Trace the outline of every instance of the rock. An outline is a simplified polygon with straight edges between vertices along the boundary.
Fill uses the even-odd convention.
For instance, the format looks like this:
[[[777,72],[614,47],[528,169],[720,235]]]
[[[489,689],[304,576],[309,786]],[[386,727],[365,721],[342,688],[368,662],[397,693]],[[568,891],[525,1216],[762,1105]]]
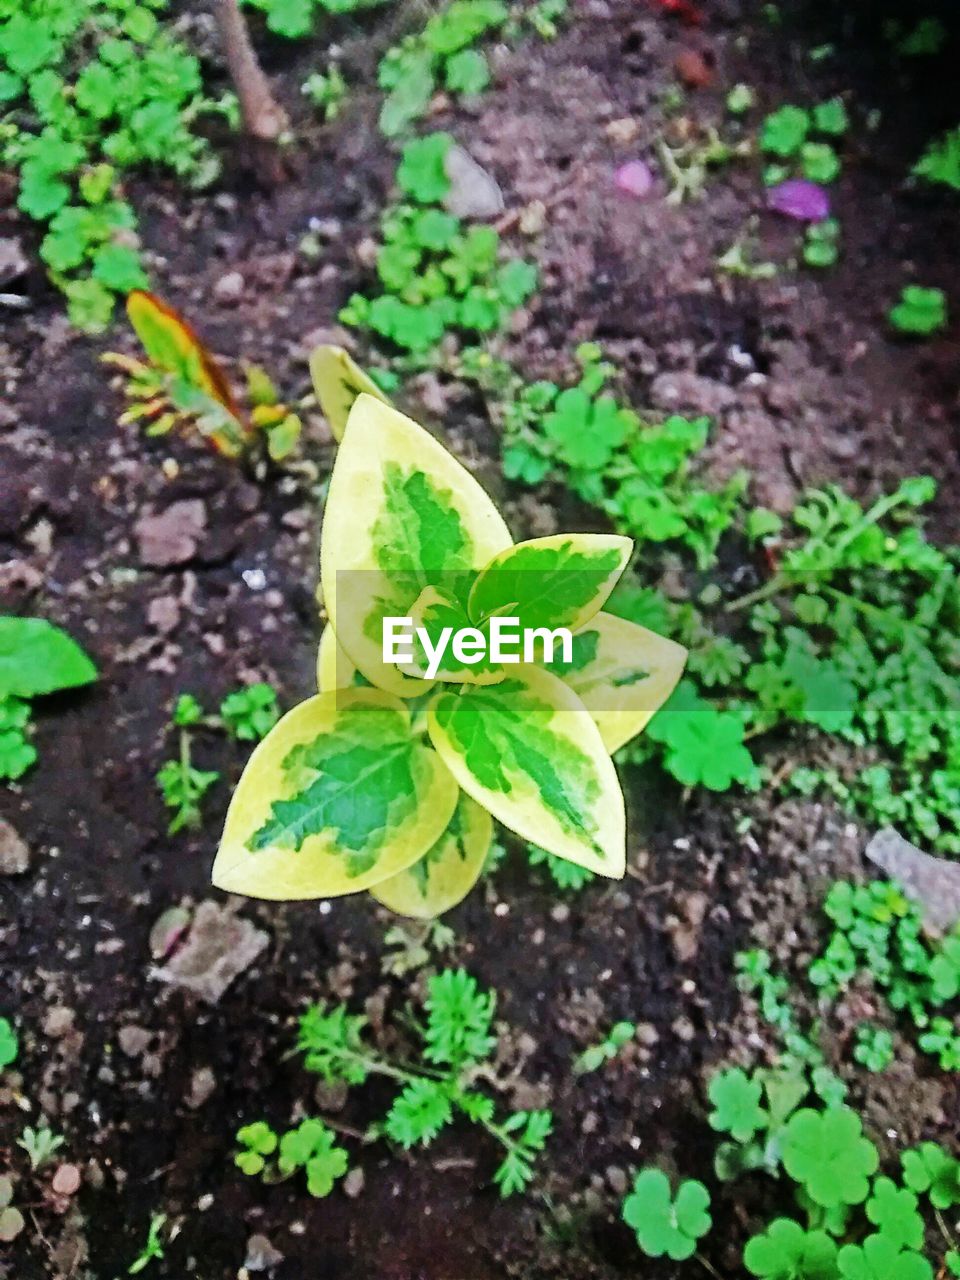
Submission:
[[[284,1255],[276,1249],[265,1235],[256,1234],[248,1238],[246,1256],[244,1266],[248,1272],[265,1272],[275,1269],[284,1259]]]
[[[180,603],[176,597],[168,595],[151,600],[147,609],[147,624],[162,635],[166,635],[175,630],[180,620]]]
[[[365,1184],[365,1176],[362,1167],[353,1167],[345,1176],[342,1184],[342,1188],[347,1197],[353,1199],[357,1198],[363,1191]]]
[[[865,849],[866,857],[900,885],[907,897],[920,906],[925,924],[930,932],[941,935],[951,932],[960,919],[960,863],[939,858],[925,853],[904,839],[892,828],[884,828],[873,837]]]
[[[76,1165],[66,1163],[59,1166],[51,1182],[51,1188],[57,1196],[71,1196],[79,1189],[81,1181],[80,1171]]]
[[[145,1053],[153,1038],[153,1033],[147,1029],[136,1025],[131,1024],[121,1028],[118,1033],[118,1042],[122,1052],[130,1058],[139,1058]]]
[[[30,861],[30,849],[12,825],[4,819],[0,819],[0,876],[22,874],[29,869]]]
[[[213,287],[213,296],[217,303],[223,306],[235,306],[240,302],[244,294],[245,284],[243,275],[238,271],[231,271],[222,276]]]
[[[210,1004],[216,1004],[231,983],[255,961],[268,945],[268,935],[246,920],[236,915],[234,909],[207,899],[198,905],[185,940],[165,966],[151,970],[150,976],[157,980],[192,992]]]
[[[605,128],[606,135],[613,142],[626,145],[632,142],[638,137],[640,130],[639,122],[631,117],[622,117],[609,122]]]
[[[216,1087],[216,1076],[210,1067],[202,1067],[197,1069],[192,1073],[189,1091],[185,1098],[185,1105],[192,1110],[196,1110],[203,1106],[212,1095]]]
[[[0,286],[15,280],[26,273],[29,268],[29,261],[23,251],[21,241],[16,238],[0,238]]]
[[[164,568],[187,563],[195,556],[198,542],[206,530],[207,516],[205,504],[200,499],[185,499],[173,503],[163,511],[142,516],[134,526],[134,535],[136,539],[141,563],[149,567]]]
[[[444,207],[456,217],[486,220],[497,217],[504,211],[505,205],[503,194],[496,180],[460,146],[454,145],[448,150],[444,162],[445,171],[452,185],[444,199]]]
[[[59,1005],[55,1005],[48,1008],[44,1021],[43,1030],[46,1036],[53,1039],[60,1039],[70,1034],[73,1030],[75,1019],[75,1011],[70,1007]]]
[[[713,72],[701,52],[691,49],[680,51],[675,60],[674,68],[678,77],[687,88],[704,88],[709,86],[713,78]]]

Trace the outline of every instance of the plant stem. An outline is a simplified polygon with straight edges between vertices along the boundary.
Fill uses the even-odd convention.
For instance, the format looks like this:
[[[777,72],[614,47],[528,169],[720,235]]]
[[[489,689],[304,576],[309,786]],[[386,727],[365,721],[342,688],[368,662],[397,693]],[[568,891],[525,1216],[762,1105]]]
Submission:
[[[288,125],[287,115],[274,99],[267,79],[259,63],[237,0],[213,0],[213,11],[231,78],[238,97],[244,129],[249,137],[261,143],[276,144]]]
[[[776,574],[769,581],[753,591],[726,603],[724,607],[724,612],[731,613],[741,611],[774,595],[792,586],[782,574]]]
[[[719,1273],[703,1254],[696,1252],[696,1258],[709,1274],[716,1280],[722,1280]]]

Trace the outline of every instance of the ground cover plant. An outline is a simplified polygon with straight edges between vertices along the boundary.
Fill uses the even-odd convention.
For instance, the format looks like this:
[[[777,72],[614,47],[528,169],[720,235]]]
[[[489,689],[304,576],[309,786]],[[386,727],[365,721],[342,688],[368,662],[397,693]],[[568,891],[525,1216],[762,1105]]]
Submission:
[[[63,630],[40,618],[0,616],[0,780],[17,781],[37,762],[37,751],[29,739],[33,699],[91,683],[97,676],[96,667],[84,650]]]
[[[397,181],[406,201],[388,208],[382,219],[383,242],[377,256],[377,272],[382,291],[373,297],[355,292],[339,315],[345,324],[369,330],[415,359],[425,357],[449,331],[475,336],[503,328],[513,310],[522,305],[537,286],[536,266],[517,257],[500,260],[498,232],[489,225],[466,226],[441,206],[452,184],[444,163],[455,141],[446,133],[432,133],[405,145],[397,172]]]
[[[491,1079],[488,1061],[497,1045],[492,1026],[495,994],[480,990],[474,978],[463,970],[445,969],[428,979],[421,1047],[412,1063],[384,1053],[368,1040],[367,1019],[340,1006],[311,1005],[300,1018],[297,1047],[307,1071],[319,1074],[326,1084],[357,1088],[373,1077],[382,1076],[402,1086],[382,1121],[372,1126],[367,1138],[382,1137],[405,1149],[429,1146],[443,1129],[458,1117],[478,1126],[502,1147],[503,1156],[492,1177],[502,1199],[524,1191],[534,1178],[534,1164],[552,1129],[550,1110],[516,1110],[498,1120],[494,1101],[477,1083]],[[277,1152],[276,1173],[284,1177],[303,1167],[311,1196],[323,1197],[347,1170],[347,1153],[335,1144],[335,1134],[320,1120],[308,1118],[280,1138],[261,1120],[238,1130],[237,1141],[242,1146],[235,1163],[246,1175],[276,1177],[266,1160]]]
[[[52,4],[15,1],[0,10],[0,157],[19,174],[18,208],[48,228],[39,250],[55,284],[64,291],[72,321],[82,329],[97,332],[110,323],[116,297],[148,283],[138,249],[136,214],[122,192],[123,173],[141,164],[163,165],[194,186],[209,184],[218,171],[214,154],[194,125],[199,116],[218,107],[203,92],[199,62],[164,24],[164,0],[146,5],[108,3],[104,0],[67,0]]]

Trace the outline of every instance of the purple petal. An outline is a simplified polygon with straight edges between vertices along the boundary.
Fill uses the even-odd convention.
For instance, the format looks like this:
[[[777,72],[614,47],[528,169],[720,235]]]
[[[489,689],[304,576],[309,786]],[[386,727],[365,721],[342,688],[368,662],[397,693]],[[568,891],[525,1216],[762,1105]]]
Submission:
[[[829,195],[822,186],[805,179],[795,178],[783,182],[769,189],[767,195],[768,208],[800,221],[819,223],[830,215]]]
[[[614,182],[618,190],[636,198],[644,198],[650,194],[653,186],[653,175],[649,167],[644,161],[638,159],[629,161],[623,164],[615,171]]]

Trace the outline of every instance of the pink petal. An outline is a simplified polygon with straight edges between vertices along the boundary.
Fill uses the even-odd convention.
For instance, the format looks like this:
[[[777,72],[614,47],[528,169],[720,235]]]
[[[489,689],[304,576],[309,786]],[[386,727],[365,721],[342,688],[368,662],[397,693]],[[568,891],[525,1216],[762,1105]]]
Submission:
[[[618,190],[628,195],[642,199],[649,195],[653,187],[653,175],[649,167],[644,161],[637,159],[624,163],[615,171],[614,182]]]
[[[768,208],[799,221],[820,222],[830,215],[830,206],[828,193],[823,187],[806,179],[794,178],[783,182],[769,189],[767,195]]]

